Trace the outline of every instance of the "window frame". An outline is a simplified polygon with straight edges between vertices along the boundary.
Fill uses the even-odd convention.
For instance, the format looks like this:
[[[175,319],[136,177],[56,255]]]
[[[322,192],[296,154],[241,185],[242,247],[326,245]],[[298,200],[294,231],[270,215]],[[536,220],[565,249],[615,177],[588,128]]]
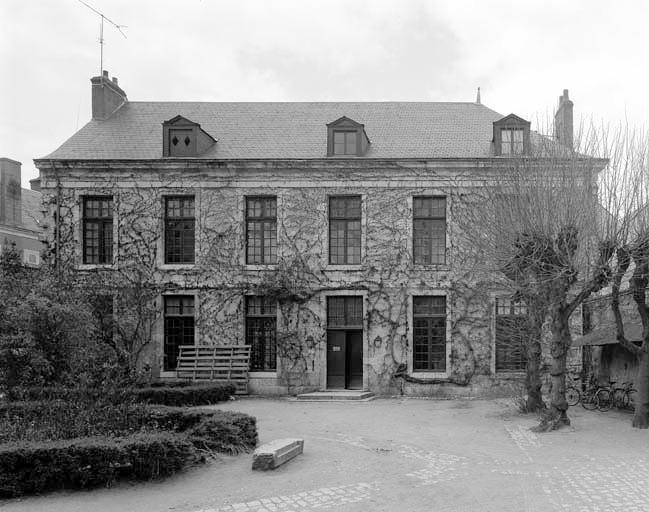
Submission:
[[[525,333],[521,334],[520,347],[520,356],[513,366],[508,360],[505,365],[510,367],[499,366],[499,318],[518,319],[524,319],[528,317],[528,306],[522,301],[518,300],[514,300],[510,297],[504,296],[496,296],[494,299],[494,340],[493,363],[493,372],[499,374],[520,374],[526,372],[527,358],[527,354],[525,345],[522,339]],[[501,313],[500,304],[505,301],[507,301],[508,306],[503,306],[503,310],[508,310],[508,313]],[[505,340],[501,339],[501,343]]]
[[[412,196],[412,260],[414,265],[431,266],[439,266],[447,264],[447,250],[446,246],[447,242],[447,197],[442,195],[427,195],[423,196]],[[428,248],[431,262],[417,261],[417,231],[416,227],[417,221],[430,221],[430,229],[428,229],[429,241]],[[436,200],[443,199],[443,216],[417,216],[416,213],[417,210],[415,204],[417,200],[423,200],[425,199]],[[435,221],[443,221],[443,237],[441,246],[443,250],[442,253],[442,261],[433,261],[433,243],[435,240],[433,228]]]
[[[363,237],[363,196],[360,194],[345,194],[341,195],[328,195],[328,255],[327,264],[335,267],[352,266],[358,266],[362,264],[363,254],[362,255],[363,247],[362,241]],[[358,217],[332,216],[332,202],[341,199],[350,199],[357,198],[359,202],[358,212],[359,211]],[[332,244],[332,234],[334,223],[339,224],[337,223],[344,222],[344,231],[343,244],[344,262],[334,262],[332,258],[333,257]],[[358,262],[351,262],[349,255],[349,224],[353,222],[358,222]]]
[[[246,295],[244,298],[244,336],[246,345],[250,345],[251,349],[251,353],[249,367],[249,372],[254,373],[277,373],[277,301],[273,300],[266,296],[252,295]],[[263,340],[261,352],[262,366],[255,365],[256,359],[255,348],[257,344],[253,341],[259,337],[253,339],[250,331],[254,324],[261,322],[263,327],[263,323],[272,321],[273,329],[270,338],[267,338],[268,331],[264,328],[260,329]],[[255,299],[260,299],[260,313],[250,314],[250,302]],[[268,357],[265,355],[268,348],[270,352]]]
[[[531,146],[530,139],[530,129],[531,123],[514,114],[511,114],[493,123],[493,132],[494,156],[514,157],[529,156]],[[520,153],[507,153],[503,151],[503,133],[517,131],[522,130],[522,149]],[[510,149],[513,149],[514,140],[509,140]]]
[[[244,203],[245,239],[245,265],[273,265],[277,264],[277,215],[278,201],[277,196],[270,196],[257,195],[253,196],[244,196]],[[261,223],[261,261],[251,261],[250,254],[250,247],[251,235],[250,222],[257,222]],[[259,217],[249,217],[249,201],[254,201],[257,200],[262,200],[262,215]],[[266,224],[270,224],[274,233],[274,245],[271,245],[270,255],[266,256],[265,238],[266,230]],[[266,208],[264,201],[274,200],[274,204],[275,216],[264,215]]]
[[[112,265],[114,261],[114,197],[111,195],[84,195],[82,199],[81,214],[82,212],[82,265]],[[87,225],[93,223],[98,224],[97,237],[98,241],[97,252],[97,261],[88,261],[87,240]],[[110,216],[102,217],[91,217],[87,215],[87,203],[90,201],[108,201],[109,205]],[[106,234],[110,234],[110,241],[108,244],[105,238]],[[97,209],[102,210],[101,206]]]
[[[196,258],[196,199],[194,195],[186,194],[180,194],[178,195],[172,195],[164,196],[163,201],[163,226],[164,232],[163,263],[166,265],[194,265]],[[192,205],[193,214],[191,217],[175,216],[169,216],[168,213],[169,202],[173,200],[186,200],[191,198],[193,206]],[[182,235],[184,231],[190,231],[187,229],[171,228],[169,223],[179,223],[181,222],[191,222],[192,239],[191,260],[189,262],[189,250],[185,255],[184,248],[184,240]],[[180,261],[171,261],[170,254],[170,232],[181,232],[180,241]],[[184,206],[180,206],[181,212]]]
[[[429,374],[439,376],[446,376],[448,371],[449,363],[448,328],[447,324],[448,320],[448,304],[446,295],[438,294],[428,294],[426,295],[413,295],[411,300],[412,308],[411,312],[412,330],[412,372],[418,374]],[[426,332],[427,344],[427,357],[426,368],[417,368],[418,364],[416,358],[416,321],[419,320],[427,320]],[[415,313],[417,299],[443,299],[444,314],[431,312],[423,313]],[[435,343],[433,339],[434,321],[441,321],[442,332],[438,339],[443,349],[442,367],[435,368],[432,356],[434,352],[432,348]]]
[[[163,309],[163,334],[162,357],[162,365],[161,372],[166,373],[175,373],[177,365],[177,359],[176,364],[173,368],[168,368],[167,359],[167,346],[171,344],[168,341],[170,328],[168,322],[169,320],[180,319],[184,320],[182,324],[179,328],[183,330],[186,328],[184,321],[188,323],[191,318],[191,337],[192,343],[184,343],[185,336],[184,332],[180,335],[183,341],[175,346],[177,347],[184,345],[196,345],[196,297],[192,294],[171,294],[169,295],[164,295],[162,303]],[[172,299],[180,299],[180,314],[169,314],[167,311],[168,301]],[[192,314],[183,314],[183,299],[191,299],[192,305]],[[177,349],[176,359],[178,357],[179,349]]]
[[[354,129],[333,129],[332,132],[333,141],[332,142],[332,156],[357,156],[359,152],[358,149],[358,140],[359,134],[358,130]],[[344,135],[343,140],[343,153],[336,152],[336,145],[337,147],[336,136],[338,134]],[[354,135],[353,139],[353,143],[349,144],[347,135],[349,134]]]

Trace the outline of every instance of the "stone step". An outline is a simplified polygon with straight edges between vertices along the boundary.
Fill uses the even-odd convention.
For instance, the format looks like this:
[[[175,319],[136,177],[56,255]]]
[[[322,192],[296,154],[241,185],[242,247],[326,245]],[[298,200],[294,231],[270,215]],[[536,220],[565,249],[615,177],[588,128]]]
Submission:
[[[304,439],[287,438],[275,440],[258,447],[253,453],[253,457],[252,470],[269,470],[274,469],[287,462],[303,452]]]
[[[323,391],[307,393],[297,395],[297,400],[300,401],[368,401],[374,399],[374,394],[368,391],[352,390],[336,390],[334,391]]]

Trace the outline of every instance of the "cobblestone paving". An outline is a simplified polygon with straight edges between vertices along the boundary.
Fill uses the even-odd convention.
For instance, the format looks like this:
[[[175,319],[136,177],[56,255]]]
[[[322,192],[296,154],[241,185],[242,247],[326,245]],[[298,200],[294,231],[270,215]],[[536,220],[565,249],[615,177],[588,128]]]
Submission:
[[[308,511],[332,508],[339,509],[348,504],[366,501],[376,492],[376,485],[371,483],[358,483],[351,485],[332,487],[328,487],[286,496],[271,497],[242,503],[238,503],[219,508],[201,509],[195,512],[289,512]]]

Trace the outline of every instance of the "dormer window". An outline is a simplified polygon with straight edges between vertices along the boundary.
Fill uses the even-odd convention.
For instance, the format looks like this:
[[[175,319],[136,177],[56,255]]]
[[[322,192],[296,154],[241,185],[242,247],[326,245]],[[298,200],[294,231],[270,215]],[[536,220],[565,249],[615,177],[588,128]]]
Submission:
[[[520,155],[524,153],[524,132],[523,128],[501,128],[501,155]]]
[[[334,130],[333,134],[334,140],[333,155],[357,155],[357,141],[358,135],[356,131],[350,131]]]
[[[215,139],[202,129],[199,124],[193,122],[179,115],[163,123],[163,157],[195,157],[200,155],[209,149],[216,141]]]
[[[366,152],[370,143],[363,125],[344,116],[327,125],[328,133],[327,156],[363,156]]]
[[[530,151],[530,123],[512,113],[502,119],[493,123],[493,130],[494,154],[497,156],[507,156],[528,155]]]

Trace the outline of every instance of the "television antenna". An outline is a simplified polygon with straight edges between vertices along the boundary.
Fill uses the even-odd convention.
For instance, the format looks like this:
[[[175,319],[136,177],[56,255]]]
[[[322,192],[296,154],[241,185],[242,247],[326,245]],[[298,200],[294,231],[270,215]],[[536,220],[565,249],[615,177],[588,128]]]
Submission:
[[[128,27],[125,25],[120,25],[113,21],[107,17],[102,13],[88,4],[82,0],[78,1],[101,17],[100,32],[99,40],[100,48],[100,71],[99,76],[103,76],[103,52],[104,40],[103,36],[104,20],[108,21],[111,24],[126,38],[127,38],[122,29]]]

